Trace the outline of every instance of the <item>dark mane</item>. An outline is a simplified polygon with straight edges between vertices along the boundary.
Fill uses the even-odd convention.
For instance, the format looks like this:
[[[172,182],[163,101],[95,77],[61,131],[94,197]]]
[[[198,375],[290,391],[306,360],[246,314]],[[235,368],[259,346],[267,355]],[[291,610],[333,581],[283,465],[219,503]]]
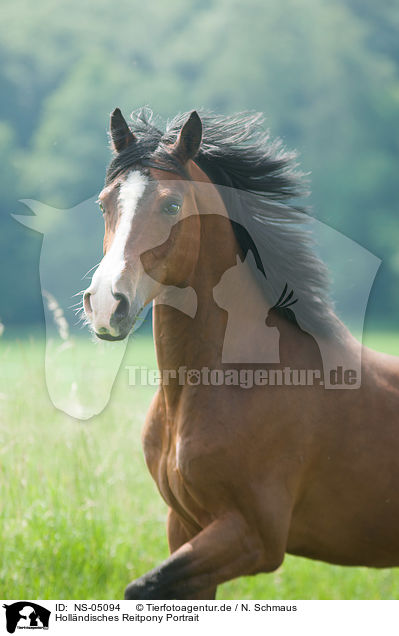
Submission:
[[[206,111],[198,111],[203,125],[203,137],[199,151],[194,160],[219,190],[231,220],[237,240],[244,255],[251,249],[257,266],[266,276],[268,301],[274,305],[286,285],[293,290],[298,301],[295,307],[295,315],[301,327],[313,334],[339,337],[340,323],[334,313],[328,293],[329,281],[326,267],[317,256],[310,227],[311,218],[306,209],[295,204],[295,200],[308,193],[306,180],[297,167],[296,154],[285,150],[279,140],[272,140],[264,128],[264,117],[258,113],[240,113],[229,116],[222,116]],[[156,167],[186,176],[184,169],[167,147],[175,141],[189,114],[180,114],[168,123],[164,132],[155,124],[152,112],[148,108],[132,113],[132,127],[138,143],[131,144],[111,161],[106,176],[106,185],[122,172],[134,166]]]

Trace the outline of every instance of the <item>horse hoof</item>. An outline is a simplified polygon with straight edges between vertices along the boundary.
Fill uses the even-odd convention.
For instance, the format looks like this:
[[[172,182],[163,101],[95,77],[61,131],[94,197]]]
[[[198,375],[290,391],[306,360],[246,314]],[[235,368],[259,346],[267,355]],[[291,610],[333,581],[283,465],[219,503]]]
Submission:
[[[126,588],[124,594],[124,600],[141,600],[146,598],[144,585],[141,584],[136,581],[132,581]]]

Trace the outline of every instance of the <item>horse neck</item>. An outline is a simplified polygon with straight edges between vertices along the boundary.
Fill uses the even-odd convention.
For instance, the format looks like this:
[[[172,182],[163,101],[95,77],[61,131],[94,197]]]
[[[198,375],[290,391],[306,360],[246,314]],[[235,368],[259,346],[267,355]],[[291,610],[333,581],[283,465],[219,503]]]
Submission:
[[[192,369],[199,369],[204,366],[220,368],[222,355],[223,340],[227,322],[227,313],[217,305],[213,297],[213,290],[226,270],[234,266],[240,249],[237,242],[226,210],[217,190],[198,167],[193,164],[190,171],[193,182],[207,182],[210,187],[198,188],[195,195],[196,203],[200,216],[200,243],[199,254],[196,265],[187,284],[194,289],[197,297],[197,314],[192,318],[170,306],[154,302],[154,335],[158,364],[161,371],[176,369],[185,366]],[[219,214],[209,214],[209,210],[218,210]]]
[[[198,370],[204,367],[216,369],[223,368],[222,359],[223,346],[228,320],[229,307],[220,307],[214,299],[214,290],[227,270],[237,265],[237,256],[240,251],[229,217],[216,187],[212,185],[206,189],[206,195],[200,188],[196,196],[196,202],[200,215],[201,237],[198,261],[187,284],[195,290],[197,297],[197,311],[194,319],[170,306],[154,302],[154,336],[158,365],[161,372],[171,370],[176,371],[181,367]],[[270,308],[249,267],[242,264],[235,270],[234,287],[246,294],[241,303],[241,318],[243,346],[245,338],[260,332],[254,328],[262,312],[250,311],[254,307],[263,309],[264,320]],[[287,351],[292,352],[293,368],[295,368],[295,361],[298,357],[302,367],[314,368],[312,339],[297,327],[279,318],[277,328],[284,333],[284,343]],[[181,388],[177,382],[172,382],[164,389],[171,401],[179,395]],[[191,176],[194,181],[209,181],[196,165]],[[219,210],[222,214],[209,214],[209,210]],[[229,296],[234,298],[234,290]]]

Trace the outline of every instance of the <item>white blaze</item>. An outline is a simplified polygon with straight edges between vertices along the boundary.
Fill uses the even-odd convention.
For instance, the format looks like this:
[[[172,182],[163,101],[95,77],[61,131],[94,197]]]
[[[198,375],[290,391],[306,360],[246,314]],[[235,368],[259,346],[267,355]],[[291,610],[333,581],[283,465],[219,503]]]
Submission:
[[[125,267],[125,254],[127,241],[130,233],[132,221],[136,211],[138,202],[143,194],[146,186],[148,182],[148,178],[138,171],[132,171],[121,185],[118,198],[119,212],[119,222],[111,246],[102,260],[93,278],[93,283],[100,286],[107,281],[111,286],[113,280],[117,279]]]
[[[91,322],[95,332],[104,327],[114,336],[114,331],[110,326],[110,319],[117,303],[113,293],[113,286],[116,285],[126,267],[126,246],[130,234],[132,222],[140,199],[143,194],[148,181],[148,178],[138,171],[131,171],[121,185],[118,198],[119,218],[112,243],[95,273],[88,291],[91,295],[90,301],[92,308]]]

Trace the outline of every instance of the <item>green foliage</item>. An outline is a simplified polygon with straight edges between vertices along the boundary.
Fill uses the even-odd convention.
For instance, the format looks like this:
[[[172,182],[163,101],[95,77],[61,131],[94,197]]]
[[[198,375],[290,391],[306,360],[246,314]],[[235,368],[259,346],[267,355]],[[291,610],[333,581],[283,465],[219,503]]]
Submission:
[[[385,322],[399,310],[399,247],[397,163],[399,148],[399,51],[397,34],[399,14],[396,2],[377,4],[371,1],[343,0],[333,3],[323,0],[274,0],[270,2],[227,0],[174,0],[170,3],[121,0],[116,6],[106,0],[58,2],[43,0],[37,6],[25,0],[5,0],[2,11],[0,56],[1,64],[0,151],[2,160],[0,211],[4,219],[1,242],[11,247],[3,253],[16,273],[12,286],[9,280],[0,282],[0,296],[9,298],[3,315],[8,322],[37,320],[39,313],[31,292],[22,318],[19,299],[25,293],[24,260],[29,259],[31,273],[36,267],[37,246],[32,248],[32,236],[5,219],[23,197],[35,198],[60,207],[74,205],[100,189],[109,154],[107,134],[108,114],[118,104],[126,113],[147,103],[165,118],[183,110],[203,106],[227,113],[246,108],[264,111],[273,134],[281,136],[287,145],[298,148],[303,169],[312,172],[313,206],[316,215],[384,259],[376,290],[372,314]],[[30,273],[28,289],[40,296]]]

